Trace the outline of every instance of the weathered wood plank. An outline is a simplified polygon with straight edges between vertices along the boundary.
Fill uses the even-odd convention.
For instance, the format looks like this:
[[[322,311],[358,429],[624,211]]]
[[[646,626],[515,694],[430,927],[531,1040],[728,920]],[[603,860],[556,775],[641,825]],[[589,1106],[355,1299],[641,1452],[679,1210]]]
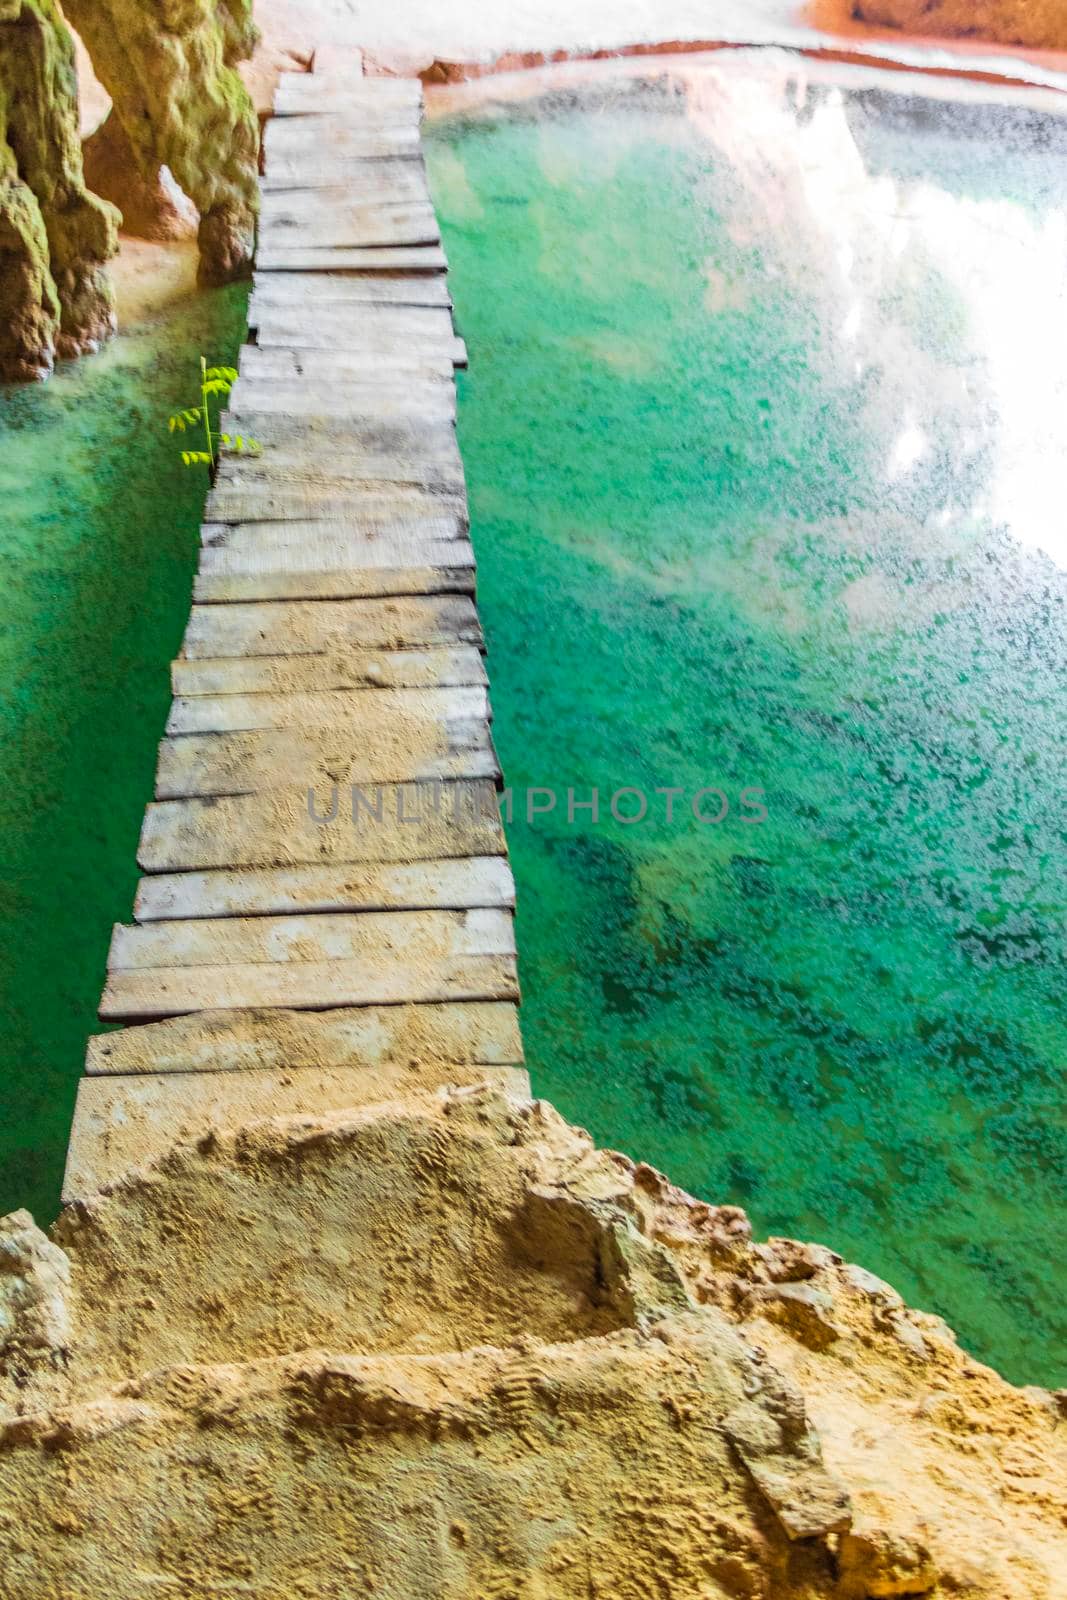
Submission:
[[[277,161],[312,161],[325,155],[330,159],[403,159],[422,160],[422,147],[418,120],[402,110],[396,114],[374,115],[354,126],[348,118],[328,113],[312,122],[272,119],[267,123],[264,133],[265,166],[268,173]]]
[[[264,219],[269,223],[290,213],[285,201],[320,194],[326,203],[333,199],[339,209],[352,204],[430,203],[430,191],[424,163],[410,158],[384,158],[377,160],[333,158],[322,151],[317,158],[310,155],[273,160],[261,183]],[[318,208],[307,207],[313,217],[321,214]]]
[[[277,197],[279,203],[261,223],[260,237],[266,247],[285,248],[293,244],[311,248],[348,249],[368,249],[395,246],[431,246],[440,244],[439,224],[433,206],[427,203],[411,202],[352,205],[334,210],[296,203],[301,197],[301,191],[289,191]]]
[[[425,176],[416,163],[400,162],[397,169],[408,172],[408,179],[373,184],[366,177],[361,183],[320,188],[289,188],[265,194],[261,199],[260,236],[276,244],[289,242],[279,235],[284,231],[301,242],[336,244],[346,247],[397,243],[434,245],[441,239]],[[389,233],[381,234],[381,226],[388,225]]]
[[[416,1090],[490,1083],[516,1098],[529,1097],[529,1080],[522,1068],[449,1063],[437,1056],[415,1070],[405,1064],[394,1063],[378,1068],[281,1065],[273,1069],[193,1072],[179,1077],[172,1074],[94,1077],[84,1079],[79,1088],[63,1186],[64,1204],[83,1199],[162,1158],[177,1143],[219,1135],[267,1117],[320,1117],[387,1100]],[[153,1023],[124,1032],[141,1034],[173,1024]],[[213,1018],[216,1013],[193,1014]]]
[[[399,110],[421,117],[423,99],[421,83],[416,79],[343,78],[339,76],[316,74],[283,74],[277,85],[274,102],[275,117],[343,114],[355,126],[376,113],[396,114]]]
[[[440,566],[449,568],[474,567],[473,547],[463,539],[413,541],[361,539],[354,536],[346,540],[302,541],[294,545],[277,544],[251,548],[202,548],[197,582],[219,577],[299,576],[302,580],[309,574],[347,573],[362,569],[367,572],[409,568]]]
[[[318,600],[341,600],[422,595],[473,594],[475,586],[474,567],[470,566],[424,566],[393,568],[366,567],[316,572],[277,572],[211,573],[197,576],[194,583],[194,600],[201,605],[228,604],[251,601]]]
[[[304,1012],[248,1010],[208,1012],[94,1036],[87,1047],[86,1070],[89,1075],[226,1072],[317,1067],[325,1069],[369,1069],[392,1066],[409,1069],[425,1062],[518,1066],[524,1059],[517,1009],[511,1002],[460,1002]]]
[[[391,271],[437,274],[447,270],[447,257],[440,245],[408,245],[400,244],[376,247],[336,248],[299,244],[286,245],[263,242],[257,253],[257,266],[261,272],[280,271],[374,272]]]
[[[412,650],[342,651],[331,654],[185,661],[176,659],[171,668],[173,694],[180,698],[242,694],[293,693],[374,688],[422,688],[487,685],[487,677],[483,658],[475,646]]]
[[[300,868],[176,874],[142,878],[134,907],[135,920],[141,923],[180,918],[283,915],[292,913],[361,912],[381,910],[462,909],[481,907],[515,908],[515,887],[510,865],[503,856],[453,860],[340,867],[305,866]]]
[[[510,911],[497,908],[476,908],[464,911],[442,910],[394,911],[194,919],[114,926],[108,958],[108,972],[168,968],[241,965],[256,963],[287,964],[393,960],[416,965],[425,960],[450,956],[515,955],[514,921]]]
[[[241,378],[291,382],[304,379],[320,384],[328,381],[340,388],[365,388],[381,385],[393,391],[408,382],[420,395],[429,391],[435,381],[450,388],[455,384],[454,364],[449,356],[438,353],[396,355],[370,351],[334,350],[310,354],[305,350],[245,345],[241,357]]]
[[[285,486],[271,484],[219,485],[207,495],[206,521],[214,523],[242,523],[280,521],[337,521],[369,524],[395,517],[458,517],[464,529],[470,525],[466,494],[457,490],[428,490],[416,485],[374,479],[319,486],[308,484]]]
[[[325,797],[318,811],[328,813],[334,785],[340,785],[346,796],[351,785],[410,784],[482,779],[500,781],[500,768],[488,727],[481,717],[441,722],[412,719],[383,731],[378,723],[376,736],[330,728],[291,728],[185,735],[166,739],[160,744],[155,791],[157,800],[259,794],[282,788],[307,796],[309,789]]]
[[[469,358],[465,341],[454,335],[444,338],[426,335],[404,335],[386,331],[379,333],[372,326],[360,333],[354,326],[338,326],[331,331],[329,317],[317,318],[304,314],[279,314],[261,316],[257,331],[258,349],[278,347],[290,350],[335,351],[341,344],[354,359],[376,357],[382,367],[389,365],[402,369],[423,367],[431,360],[451,362],[454,367],[467,367]]]
[[[424,961],[417,966],[389,956],[382,959],[286,964],[253,963],[243,966],[197,967],[118,972],[109,976],[99,1008],[101,1021],[132,1021],[246,1006],[300,1009],[458,1000],[517,1000],[519,991],[515,958],[506,956],[448,956]]]
[[[269,728],[325,728],[340,738],[344,732],[356,732],[369,743],[377,736],[387,738],[390,729],[402,728],[407,721],[421,721],[441,725],[489,717],[489,700],[484,686],[470,685],[457,687],[397,689],[373,688],[318,691],[292,694],[280,693],[213,695],[174,699],[165,730],[169,737],[192,733],[253,731]]]
[[[358,557],[366,545],[386,546],[394,552],[442,541],[466,540],[467,532],[460,517],[453,515],[414,518],[361,515],[358,499],[351,517],[303,521],[271,521],[233,524],[208,523],[202,524],[201,541],[206,548],[257,551],[295,547],[309,548],[344,549],[347,555]]]
[[[200,607],[193,607],[182,645],[182,655],[188,659],[242,656],[327,656],[365,649],[400,648],[461,642],[480,647],[484,639],[474,603],[466,596],[405,596],[386,600],[300,602]]]
[[[381,817],[369,814],[367,802],[378,802],[377,792],[365,797],[357,809],[339,795],[337,814],[333,821],[315,822],[309,814],[307,793],[281,790],[242,796],[157,802],[146,808],[137,861],[145,873],[342,863],[416,861],[507,853],[493,780],[445,784],[442,802],[435,809],[433,792],[382,789]],[[323,795],[321,815],[330,816],[330,795]]]
[[[369,486],[400,485],[450,497],[455,501],[465,494],[465,476],[457,444],[453,443],[451,455],[438,457],[397,456],[369,451],[357,453],[353,446],[316,459],[310,452],[265,450],[261,456],[252,458],[239,451],[227,451],[221,456],[215,482],[218,493],[228,489],[267,490],[333,496],[344,492],[353,497]]]
[[[239,379],[230,395],[233,407],[265,415],[312,419],[329,412],[341,422],[398,419],[422,420],[428,422],[455,421],[457,413],[456,393],[452,382],[422,379],[415,371],[406,371],[390,381],[336,383],[332,380],[259,375]],[[448,372],[455,371],[449,361]]]
[[[264,274],[256,271],[251,299],[249,320],[254,322],[256,314],[266,305],[311,305],[317,308],[332,304],[353,305],[363,304],[384,305],[452,307],[452,297],[445,277],[332,274],[281,273]]]
[[[260,319],[260,330],[272,330],[285,323],[302,319],[320,327],[332,326],[338,335],[331,349],[338,351],[374,338],[390,336],[420,342],[431,348],[437,344],[449,345],[454,338],[453,314],[448,307],[435,305],[408,305],[392,303],[352,303],[335,301],[320,305],[311,304],[275,303],[266,305]]]
[[[450,416],[407,415],[389,417],[379,414],[353,418],[333,413],[288,416],[260,411],[243,403],[223,413],[219,427],[224,433],[255,437],[266,455],[275,460],[290,458],[300,453],[315,461],[340,459],[345,464],[351,456],[367,455],[410,460],[428,459],[455,462],[459,454],[456,428]],[[245,464],[258,465],[261,457]]]

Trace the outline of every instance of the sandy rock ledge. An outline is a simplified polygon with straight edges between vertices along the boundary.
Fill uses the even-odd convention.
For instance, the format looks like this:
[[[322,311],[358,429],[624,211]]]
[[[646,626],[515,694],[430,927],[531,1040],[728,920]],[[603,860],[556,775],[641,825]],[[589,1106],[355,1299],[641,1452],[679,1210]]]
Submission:
[[[910,1311],[888,1286],[822,1248],[781,1240],[754,1244],[743,1212],[696,1202],[650,1169],[596,1148],[547,1106],[478,1084],[419,1091],[320,1117],[276,1118],[175,1146],[155,1165],[68,1209],[47,1239],[24,1211],[0,1222],[0,1591],[11,1600],[132,1600],[150,1591],[184,1596],[514,1600],[781,1600],[918,1595],[1048,1600],[1067,1594],[1067,1480],[1062,1399],[1040,1390],[1016,1390],[966,1357],[939,1320]]]

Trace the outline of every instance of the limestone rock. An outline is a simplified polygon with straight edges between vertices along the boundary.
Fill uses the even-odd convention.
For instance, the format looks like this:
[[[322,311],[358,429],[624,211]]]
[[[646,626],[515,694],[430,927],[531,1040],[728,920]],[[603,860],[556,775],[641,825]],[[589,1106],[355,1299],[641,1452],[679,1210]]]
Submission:
[[[70,1281],[46,1322],[70,1347],[50,1392],[0,1394],[0,1590],[15,1600],[58,1594],[141,1597],[146,1583],[188,1594],[266,1593],[316,1600],[366,1593],[384,1600],[583,1599],[664,1594],[675,1600],[862,1600],[922,1593],[964,1600],[1060,1600],[1067,1563],[1067,1478],[1057,1397],[1011,1387],[969,1358],[881,1282],[815,1245],[754,1242],[744,1213],[694,1200],[650,1168],[599,1150],[548,1107],[483,1084],[411,1087],[392,1077],[379,1104],[217,1130],[67,1209],[49,1246],[21,1213],[6,1224],[19,1281],[69,1260]],[[833,1324],[834,1339],[811,1339],[810,1308]],[[901,1319],[923,1337],[923,1355],[898,1336]]]
[[[166,169],[159,168],[150,180],[142,175],[134,150],[118,117],[112,111],[83,144],[85,180],[93,192],[115,205],[122,215],[122,232],[155,242],[196,237],[199,221],[195,208],[172,180],[167,181]]]
[[[980,39],[999,44],[1050,49],[1067,49],[1067,11],[1062,0],[854,0],[853,16],[874,25],[899,28],[911,34]]]
[[[104,266],[117,250],[117,217],[112,208],[85,190],[79,135],[73,43],[52,0],[0,0],[0,379],[46,378],[56,356],[69,357],[94,350],[115,328],[113,293]]]
[[[250,98],[232,64],[253,46],[250,0],[67,0],[66,11],[87,47],[95,71],[113,101],[112,115],[121,125],[143,179],[152,193],[164,166],[198,210],[202,282],[221,283],[248,273],[252,261],[258,200],[259,124]]]

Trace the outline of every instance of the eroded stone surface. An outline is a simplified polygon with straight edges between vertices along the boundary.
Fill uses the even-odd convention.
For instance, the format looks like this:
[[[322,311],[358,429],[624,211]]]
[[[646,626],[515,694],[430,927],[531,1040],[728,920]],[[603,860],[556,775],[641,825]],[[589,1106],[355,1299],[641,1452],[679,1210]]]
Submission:
[[[857,19],[879,26],[892,26],[911,34],[985,40],[993,43],[1062,50],[1067,47],[1067,9],[1061,0],[854,0],[853,13]]]
[[[155,185],[161,168],[166,166],[200,213],[201,276],[204,282],[219,283],[244,275],[251,264],[258,199],[258,121],[250,98],[232,64],[250,51],[256,36],[251,19],[251,0],[105,0],[68,0],[66,12],[86,45],[96,74],[113,101],[112,117],[117,117],[147,185]]]
[[[386,1102],[320,1117],[277,1118],[204,1137],[65,1212],[48,1243],[22,1212],[3,1225],[23,1282],[45,1262],[59,1273],[63,1363],[51,1334],[30,1361],[0,1363],[0,1591],[19,1600],[46,1594],[140,1596],[147,1582],[189,1593],[399,1597],[669,1600],[827,1600],[926,1593],[981,1600],[1054,1600],[1065,1592],[1067,1488],[1059,1402],[1041,1390],[1015,1390],[963,1354],[939,1320],[909,1311],[889,1287],[821,1248],[779,1239],[754,1245],[743,1212],[696,1202],[651,1169],[597,1149],[549,1108],[482,1087],[405,1090],[396,1082]],[[40,1314],[41,1297],[7,1297],[9,1331]],[[811,1308],[834,1327],[834,1338],[811,1337]],[[35,1362],[47,1362],[50,1388],[34,1379]]]
[[[83,175],[73,43],[52,0],[0,0],[0,379],[19,380],[47,377],[57,356],[70,357],[94,350],[115,328],[114,297],[104,265],[117,251],[117,215],[109,205],[87,192]]]

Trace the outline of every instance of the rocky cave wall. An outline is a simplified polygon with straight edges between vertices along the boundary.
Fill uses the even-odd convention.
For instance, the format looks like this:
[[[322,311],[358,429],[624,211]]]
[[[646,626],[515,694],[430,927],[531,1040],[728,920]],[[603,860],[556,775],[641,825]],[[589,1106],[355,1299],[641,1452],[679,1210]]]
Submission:
[[[105,265],[116,252],[120,213],[106,199],[129,205],[132,227],[166,238],[169,201],[160,188],[160,169],[166,165],[198,211],[202,282],[220,283],[245,274],[252,260],[258,199],[258,118],[233,63],[251,52],[256,36],[247,0],[67,0],[66,14],[82,35],[97,74],[114,101],[104,132],[89,144],[91,170],[108,199],[88,190],[78,127],[78,94],[73,41],[54,0],[0,0],[0,380],[47,378],[55,361],[94,350],[115,328],[114,300]]]
[[[994,43],[1046,49],[1067,49],[1067,3],[1063,0],[857,0],[852,10],[857,19],[879,26],[891,26],[913,34],[979,39]]]
[[[77,88],[72,40],[52,0],[0,0],[0,376],[19,380],[47,377],[57,356],[69,357],[93,350],[115,327],[113,295],[104,264],[116,253],[118,213],[85,189],[78,125]]]
[[[87,47],[95,71],[114,104],[104,125],[88,143],[93,181],[130,216],[131,232],[167,237],[168,203],[159,186],[160,168],[167,167],[199,213],[200,281],[216,285],[244,275],[252,261],[258,200],[259,123],[250,97],[233,64],[251,54],[257,37],[248,0],[66,0],[65,12]]]

